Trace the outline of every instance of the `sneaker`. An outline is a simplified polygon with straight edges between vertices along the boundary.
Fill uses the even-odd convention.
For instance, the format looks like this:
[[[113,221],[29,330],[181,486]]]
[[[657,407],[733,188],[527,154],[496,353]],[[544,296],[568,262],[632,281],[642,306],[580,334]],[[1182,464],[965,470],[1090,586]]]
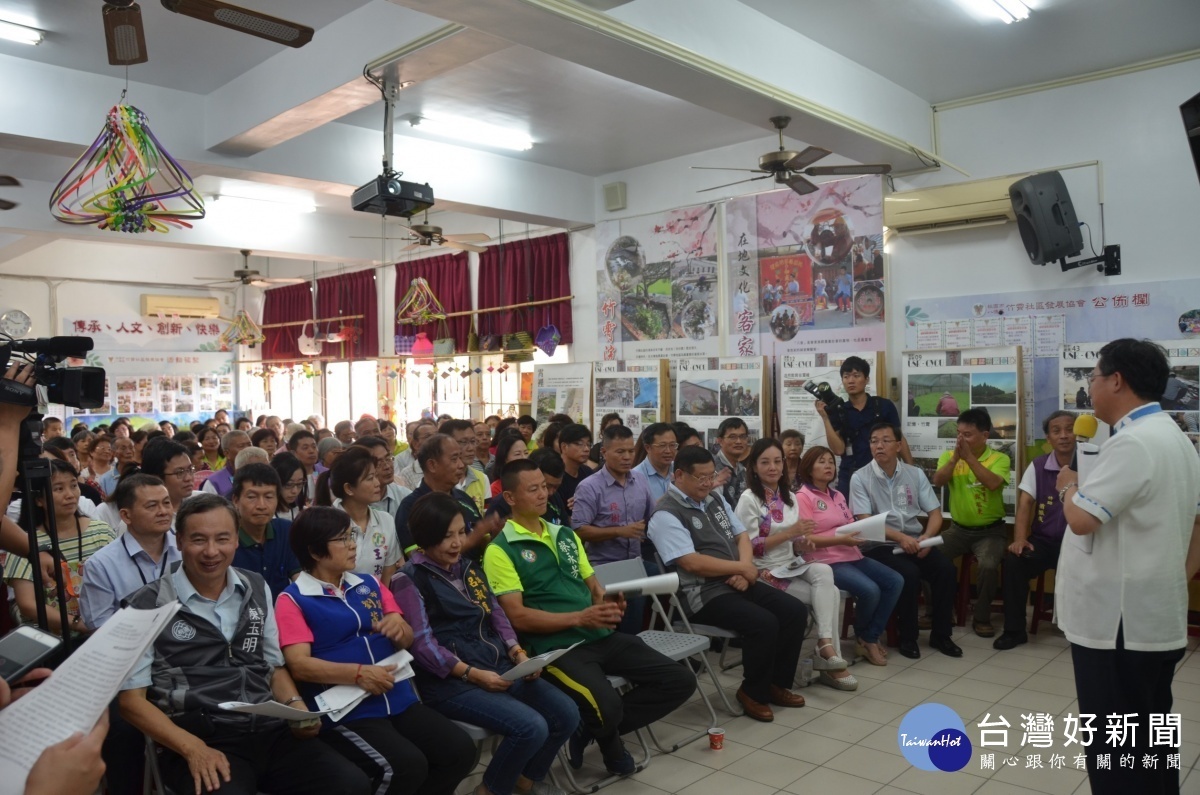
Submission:
[[[568,760],[572,768],[577,770],[582,768],[583,761],[583,756],[586,748],[593,740],[592,736],[583,723],[581,721],[575,730],[571,735],[568,741]]]
[[[636,772],[636,766],[635,761],[631,753],[627,750],[622,749],[621,756],[610,759],[604,758],[605,769],[610,773],[619,776],[630,776]]]

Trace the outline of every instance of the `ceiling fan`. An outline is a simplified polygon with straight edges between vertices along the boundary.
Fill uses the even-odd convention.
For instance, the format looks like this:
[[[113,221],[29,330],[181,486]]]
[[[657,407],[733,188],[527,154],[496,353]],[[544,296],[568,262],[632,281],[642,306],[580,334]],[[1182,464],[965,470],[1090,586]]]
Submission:
[[[229,284],[238,283],[242,285],[261,287],[269,287],[275,285],[296,284],[303,283],[309,280],[302,278],[278,277],[260,278],[260,271],[248,268],[248,258],[251,253],[250,250],[239,250],[243,258],[243,267],[234,271],[234,278],[230,279],[212,281],[202,277],[193,277],[198,280],[204,281],[209,285]]]
[[[299,48],[310,42],[315,32],[311,28],[259,12],[216,0],[161,0],[161,4],[167,10],[288,46]],[[132,0],[104,0],[103,19],[110,65],[129,65],[147,62],[148,58],[140,5]]]
[[[411,234],[396,238],[365,236],[351,236],[356,239],[375,239],[409,241],[409,245],[401,249],[399,253],[410,251],[425,246],[437,245],[455,249],[480,253],[486,252],[486,248],[472,244],[491,240],[490,236],[483,233],[473,233],[442,235],[442,227],[429,224],[426,212],[425,223],[401,226]]]
[[[786,150],[783,139],[783,131],[792,119],[787,116],[777,116],[769,119],[778,132],[779,142],[779,151],[768,152],[759,158],[759,168],[755,169],[708,167],[693,166],[692,169],[743,171],[765,175],[703,189],[699,192],[719,189],[746,182],[772,178],[777,184],[789,186],[797,194],[803,195],[818,191],[818,186],[805,177],[810,176],[885,174],[890,172],[891,166],[887,164],[870,164],[816,167],[811,165],[832,153],[828,150],[811,146],[799,152]]]
[[[0,175],[0,187],[20,187],[21,183],[16,178],[5,175]],[[8,201],[10,200],[0,199],[0,211],[10,210],[18,206],[17,202]]]

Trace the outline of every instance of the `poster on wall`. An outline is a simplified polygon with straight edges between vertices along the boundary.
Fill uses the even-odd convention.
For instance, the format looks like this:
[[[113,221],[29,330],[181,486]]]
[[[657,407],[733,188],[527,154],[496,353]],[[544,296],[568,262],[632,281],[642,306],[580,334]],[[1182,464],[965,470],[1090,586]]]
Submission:
[[[724,283],[728,296],[727,353],[743,356],[857,350],[879,351],[885,349],[884,280],[882,230],[882,181],[875,175],[824,183],[817,192],[802,196],[786,189],[732,199],[727,203],[725,244],[727,264]]]
[[[665,359],[597,361],[593,366],[593,395],[592,428],[599,429],[603,415],[611,413],[620,415],[624,424],[637,434],[649,424],[669,420],[671,379],[669,362]]]
[[[876,378],[878,374],[877,354],[873,352],[851,353],[821,353],[807,354],[784,354],[777,359],[779,391],[778,406],[780,428],[797,430],[804,434],[806,447],[827,444],[824,426],[815,408],[816,400],[804,387],[807,382],[827,383],[840,398],[846,401],[847,395],[841,383],[840,368],[842,363],[849,355],[857,355],[869,363],[873,377],[868,382],[866,390],[868,394],[876,394]]]
[[[727,417],[741,417],[749,427],[749,440],[751,444],[763,435],[770,409],[765,357],[731,358],[690,358],[677,361],[676,384],[676,419],[688,424],[700,432],[708,449],[715,451],[718,425]]]
[[[590,407],[592,379],[592,366],[588,363],[537,365],[534,370],[532,412],[539,425],[546,423],[551,415],[558,413],[566,414],[576,422],[585,423],[591,415]]]
[[[705,204],[616,221],[603,222],[597,226],[597,276],[601,359],[606,361],[703,355],[717,350],[718,326],[718,204]]]
[[[902,404],[900,408],[905,433],[914,461],[932,481],[939,456],[953,448],[957,441],[957,416],[968,409],[983,408],[989,413],[993,427],[987,444],[1008,456],[1011,463],[1009,483],[1004,489],[1003,496],[1007,515],[1015,516],[1016,490],[1022,468],[1023,450],[1020,444],[1022,426],[1021,409],[1022,353],[1016,346],[959,350],[914,350],[903,353]]]

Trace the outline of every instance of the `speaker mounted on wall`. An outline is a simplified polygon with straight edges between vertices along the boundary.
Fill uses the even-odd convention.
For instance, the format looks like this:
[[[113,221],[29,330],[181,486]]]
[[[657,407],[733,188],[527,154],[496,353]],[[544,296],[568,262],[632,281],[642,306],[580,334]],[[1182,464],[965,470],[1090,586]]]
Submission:
[[[1016,218],[1023,245],[1032,264],[1041,265],[1057,261],[1065,271],[1096,264],[1097,271],[1107,275],[1121,274],[1120,246],[1106,244],[1103,255],[1068,263],[1067,258],[1083,252],[1083,242],[1079,221],[1064,180],[1058,171],[1049,171],[1031,175],[1012,184],[1009,189],[1009,195]]]

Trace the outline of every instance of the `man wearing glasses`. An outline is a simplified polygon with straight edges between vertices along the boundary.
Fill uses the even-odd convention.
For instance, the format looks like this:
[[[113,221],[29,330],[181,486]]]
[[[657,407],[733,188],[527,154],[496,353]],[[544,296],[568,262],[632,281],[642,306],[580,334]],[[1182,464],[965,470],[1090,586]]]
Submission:
[[[719,450],[714,457],[716,472],[715,485],[721,488],[723,497],[729,505],[736,505],[746,487],[747,470],[743,460],[750,450],[748,425],[739,417],[731,417],[722,421],[718,428],[717,442]]]
[[[149,441],[143,450],[140,473],[157,477],[166,487],[173,514],[194,492],[194,477],[196,472],[189,453],[184,446],[164,436]],[[120,536],[127,530],[115,496],[98,508],[96,517],[110,524]],[[173,517],[169,529],[174,530]]]
[[[653,423],[645,428],[642,434],[641,441],[645,454],[644,460],[633,468],[635,472],[643,476],[653,499],[656,504],[665,494],[672,481],[672,465],[679,447],[674,430],[669,423]]]

